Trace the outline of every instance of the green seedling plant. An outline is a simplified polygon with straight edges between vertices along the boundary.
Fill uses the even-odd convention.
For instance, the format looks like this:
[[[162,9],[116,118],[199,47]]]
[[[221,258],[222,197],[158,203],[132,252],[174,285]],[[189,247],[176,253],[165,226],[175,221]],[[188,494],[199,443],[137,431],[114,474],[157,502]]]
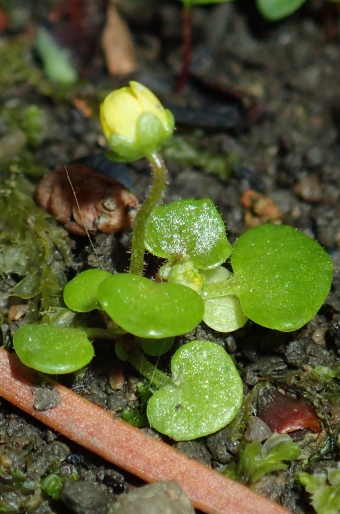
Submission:
[[[227,468],[224,473],[229,475],[245,484],[250,485],[255,483],[268,473],[284,470],[287,468],[287,462],[297,460],[301,452],[299,444],[294,442],[288,434],[279,434],[275,432],[262,444],[256,440],[249,443],[244,441],[239,450],[236,465],[233,465],[233,469]]]
[[[297,480],[304,486],[306,490],[311,496],[311,503],[317,514],[337,514],[340,510],[340,469],[328,468],[324,473],[312,474],[302,472],[297,474]]]
[[[175,337],[193,330],[202,321],[218,332],[230,332],[242,327],[249,319],[272,330],[295,331],[311,319],[322,305],[331,285],[332,261],[329,255],[313,240],[292,227],[275,225],[261,225],[240,236],[233,248],[228,240],[223,219],[210,199],[180,200],[167,205],[159,205],[166,182],[166,168],[158,149],[172,136],[174,125],[172,114],[164,108],[153,94],[139,83],[131,82],[129,86],[113,92],[102,103],[100,114],[103,131],[110,146],[112,159],[127,162],[144,157],[148,158],[153,172],[153,183],[148,196],[137,214],[133,228],[130,267],[129,272],[112,274],[105,270],[91,269],[80,273],[67,284],[64,290],[64,303],[73,314],[64,323],[23,325],[14,333],[14,349],[24,364],[45,373],[68,373],[81,368],[91,361],[94,353],[91,341],[98,338],[116,341],[116,355],[133,365],[150,383],[154,393],[148,402],[147,415],[150,424],[161,432],[177,440],[195,439],[217,431],[228,424],[236,415],[242,404],[242,383],[233,361],[223,348],[214,343],[202,340],[192,341],[177,349],[172,358],[170,377],[153,365],[147,356],[156,357],[170,350]],[[164,260],[156,275],[150,278],[144,276],[144,250]],[[104,327],[89,327],[84,317],[93,310],[99,310],[105,323]]]

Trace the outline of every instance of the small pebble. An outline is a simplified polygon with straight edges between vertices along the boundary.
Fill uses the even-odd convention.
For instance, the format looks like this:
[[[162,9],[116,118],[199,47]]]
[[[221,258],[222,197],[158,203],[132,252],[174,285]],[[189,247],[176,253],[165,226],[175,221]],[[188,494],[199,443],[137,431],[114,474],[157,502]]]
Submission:
[[[195,510],[181,487],[175,481],[168,481],[166,482],[160,482],[148,485],[135,490],[125,495],[120,496],[116,503],[114,503],[107,514],[194,514]]]
[[[106,514],[109,508],[108,499],[105,493],[98,488],[98,487],[91,483],[83,481],[75,481],[71,479],[66,479],[63,485],[60,495],[60,499],[71,512],[75,514]]]
[[[268,426],[263,420],[256,416],[253,416],[250,420],[246,431],[244,435],[245,438],[248,442],[257,441],[261,442],[267,440],[272,434],[272,432]]]

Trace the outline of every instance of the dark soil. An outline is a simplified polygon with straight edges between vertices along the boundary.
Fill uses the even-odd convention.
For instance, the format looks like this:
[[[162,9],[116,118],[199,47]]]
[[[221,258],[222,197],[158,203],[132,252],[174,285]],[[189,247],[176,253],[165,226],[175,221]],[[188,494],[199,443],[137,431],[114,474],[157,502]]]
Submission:
[[[180,4],[169,0],[128,2],[120,0],[122,10],[133,32],[139,61],[139,71],[132,77],[150,87],[175,114],[177,121],[177,138],[185,138],[195,150],[193,158],[170,148],[166,151],[170,182],[165,197],[166,202],[182,198],[212,198],[223,216],[231,243],[246,230],[245,210],[240,201],[243,194],[251,189],[270,197],[282,213],[282,222],[296,227],[320,242],[334,259],[335,277],[332,290],[323,308],[307,326],[293,333],[278,334],[249,323],[236,333],[218,334],[202,326],[186,338],[207,338],[224,346],[233,357],[242,376],[246,394],[264,380],[296,397],[304,397],[315,407],[322,425],[321,435],[306,429],[293,434],[302,447],[301,458],[284,472],[268,475],[253,486],[263,494],[281,503],[296,514],[313,512],[306,494],[294,481],[295,470],[308,462],[307,471],[322,470],[339,462],[339,426],[338,389],[327,396],[323,385],[312,381],[310,371],[317,365],[333,367],[339,364],[340,334],[340,138],[339,54],[340,18],[336,13],[325,24],[318,8],[312,4],[280,23],[268,24],[244,1],[194,9],[193,46],[190,78],[179,95],[172,91],[181,63]],[[28,418],[5,401],[0,400],[0,513],[31,512],[35,514],[106,511],[110,503],[137,481]],[[31,161],[44,170],[57,169],[77,159],[103,152],[105,147],[97,117],[87,118],[69,101],[59,100],[58,95],[23,81],[1,90],[2,103],[8,107],[12,103],[41,105],[49,115],[42,139],[29,154]],[[133,406],[137,398],[136,384],[141,379],[130,367],[124,366],[125,383],[122,389],[113,390],[110,384],[115,353],[102,343],[96,343],[96,358],[83,372],[63,378],[64,382],[79,394],[119,415],[124,408]],[[78,269],[89,266],[125,267],[129,236],[124,234],[118,238],[99,236],[95,242],[97,252],[91,254],[87,239],[75,238],[73,253]],[[223,469],[237,454],[239,442],[234,440],[230,428],[226,428],[202,441],[174,444],[182,451],[217,469]],[[5,43],[27,33],[27,28],[45,22],[54,2],[18,2],[8,10],[14,19],[1,37]],[[126,82],[107,76],[102,54],[97,50],[85,66],[76,61],[84,76],[79,96],[97,100],[95,92],[112,89]],[[83,506],[83,494],[70,505],[75,493],[64,494],[61,500],[52,500],[41,490],[40,479],[52,471],[66,478],[77,477],[85,492],[94,495],[96,508]],[[142,202],[150,182],[147,164],[142,161],[128,166],[134,193]],[[50,407],[57,399],[37,394],[37,408]],[[77,55],[80,46],[66,38],[68,25],[60,38]],[[0,136],[5,137],[9,124],[0,117]],[[7,298],[2,303],[2,321],[5,325],[8,307]],[[5,152],[2,162],[17,158]],[[30,65],[39,69],[38,61],[32,60]],[[118,249],[112,262],[112,247]],[[105,13],[98,4],[99,15]]]

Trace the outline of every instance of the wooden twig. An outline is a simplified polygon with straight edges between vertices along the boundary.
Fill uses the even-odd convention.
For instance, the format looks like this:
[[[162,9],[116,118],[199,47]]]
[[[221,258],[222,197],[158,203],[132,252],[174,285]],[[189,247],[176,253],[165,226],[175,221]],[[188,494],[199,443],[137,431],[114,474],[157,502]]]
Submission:
[[[207,513],[216,514],[288,514],[287,510],[275,503],[261,496],[250,489],[225,477],[217,472],[177,451],[161,441],[147,435],[107,412],[47,377],[40,375],[21,364],[17,357],[0,348],[0,395],[11,403],[66,437],[114,464],[148,482],[167,480],[174,480],[181,485],[195,507]],[[42,412],[34,409],[34,394],[32,388],[43,381],[52,384],[59,396],[60,400],[57,406]]]

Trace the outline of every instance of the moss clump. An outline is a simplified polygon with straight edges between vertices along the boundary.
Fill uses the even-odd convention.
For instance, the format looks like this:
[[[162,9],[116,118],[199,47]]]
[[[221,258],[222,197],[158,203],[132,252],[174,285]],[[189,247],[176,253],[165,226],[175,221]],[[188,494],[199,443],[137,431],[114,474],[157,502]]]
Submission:
[[[0,193],[0,271],[2,283],[1,287],[4,291],[21,299],[29,301],[28,317],[30,321],[38,317],[38,312],[48,313],[56,309],[63,309],[62,295],[63,289],[66,283],[65,268],[72,265],[71,247],[69,238],[65,230],[57,225],[56,220],[39,208],[34,201],[34,185],[21,175],[2,171],[0,175],[1,186]]]

